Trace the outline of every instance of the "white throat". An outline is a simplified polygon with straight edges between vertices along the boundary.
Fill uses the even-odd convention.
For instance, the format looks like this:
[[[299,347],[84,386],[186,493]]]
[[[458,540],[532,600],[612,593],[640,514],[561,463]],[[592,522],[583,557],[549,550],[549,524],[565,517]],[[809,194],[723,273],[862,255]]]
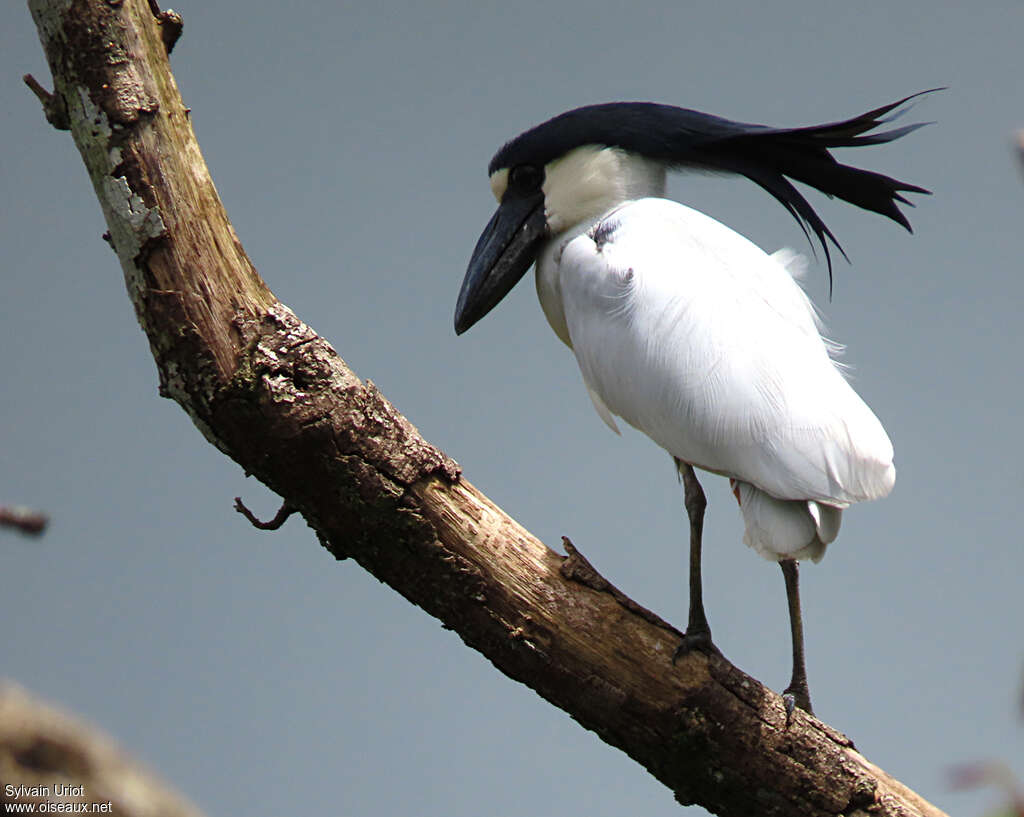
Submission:
[[[581,231],[609,211],[627,201],[648,197],[665,197],[666,169],[664,164],[620,149],[587,144],[546,165],[543,185],[547,221],[552,236],[556,237],[569,230]]]
[[[650,197],[665,198],[666,169],[664,164],[618,149],[590,145],[578,148],[546,166],[544,186],[546,215],[551,237],[541,250],[536,267],[536,283],[539,300],[550,325],[561,340],[572,348],[562,304],[560,274],[561,255],[567,244],[587,230],[610,211],[629,201]]]

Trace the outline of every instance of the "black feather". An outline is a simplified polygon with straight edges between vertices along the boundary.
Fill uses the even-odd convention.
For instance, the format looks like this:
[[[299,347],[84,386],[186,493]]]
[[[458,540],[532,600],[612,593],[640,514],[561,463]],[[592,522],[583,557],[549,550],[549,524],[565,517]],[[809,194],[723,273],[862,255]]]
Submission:
[[[679,168],[692,167],[736,173],[747,177],[776,198],[793,215],[809,239],[808,229],[814,233],[823,248],[828,263],[830,287],[832,275],[829,241],[846,257],[841,245],[806,199],[789,180],[798,181],[864,209],[884,215],[911,231],[911,225],[896,203],[911,204],[901,193],[929,194],[926,189],[875,172],[840,163],[829,151],[834,148],[871,146],[893,141],[923,126],[917,123],[873,134],[869,132],[902,114],[895,110],[916,97],[941,89],[930,89],[845,120],[801,128],[776,128],[734,121],[693,110],[649,102],[621,102],[587,106],[566,112],[524,133],[503,146],[490,161],[489,173],[523,164],[544,165],[578,147],[590,144],[618,147]]]

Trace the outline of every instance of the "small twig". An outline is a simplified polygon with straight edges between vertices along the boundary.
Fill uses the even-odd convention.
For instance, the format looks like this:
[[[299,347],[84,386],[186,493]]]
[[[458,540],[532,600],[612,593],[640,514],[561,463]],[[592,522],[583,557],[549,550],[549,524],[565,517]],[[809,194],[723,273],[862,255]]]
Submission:
[[[44,105],[48,104],[52,98],[52,94],[45,90],[32,74],[27,74],[22,76],[25,84],[30,88],[40,101]]]
[[[0,526],[13,528],[29,535],[40,535],[48,525],[49,517],[44,513],[20,506],[0,506]]]
[[[298,510],[298,509],[290,505],[287,500],[284,501],[277,513],[270,521],[264,522],[260,520],[245,506],[240,497],[235,497],[235,510],[245,516],[252,525],[258,529],[263,530],[278,530],[290,516]]]
[[[64,99],[58,94],[50,94],[31,74],[27,74],[22,77],[25,83],[41,102],[47,121],[55,128],[59,130],[70,130],[70,121]]]
[[[151,12],[161,29],[161,36],[167,55],[171,53],[175,44],[181,35],[183,27],[183,19],[179,13],[171,9],[161,11],[158,0],[147,0]]]
[[[171,9],[156,14],[157,21],[160,26],[161,38],[164,44],[167,54],[170,55],[183,30],[183,18],[179,13]]]

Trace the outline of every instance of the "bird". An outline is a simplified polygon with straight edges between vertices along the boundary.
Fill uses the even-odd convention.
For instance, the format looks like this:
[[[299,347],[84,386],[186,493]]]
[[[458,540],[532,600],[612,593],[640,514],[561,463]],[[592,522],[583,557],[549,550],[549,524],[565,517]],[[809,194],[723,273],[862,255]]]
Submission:
[[[645,434],[672,457],[682,484],[689,523],[689,604],[687,628],[671,663],[693,650],[717,653],[703,604],[701,558],[706,497],[694,469],[728,478],[743,521],[745,544],[783,569],[791,631],[792,675],[783,695],[788,717],[796,706],[813,715],[806,672],[797,562],[820,559],[838,534],[843,512],[852,504],[888,496],[895,481],[892,444],[880,421],[853,389],[836,359],[838,345],[825,338],[819,314],[800,284],[807,262],[788,248],[770,254],[724,224],[665,195],[667,172],[697,170],[745,176],[772,196],[823,249],[832,292],[832,246],[846,258],[846,252],[794,182],[888,218],[913,232],[900,204],[913,206],[904,194],[929,194],[927,189],[838,161],[832,150],[879,145],[903,137],[927,122],[877,130],[905,112],[911,102],[932,88],[847,119],[805,127],[780,128],[735,121],[694,110],[652,102],[614,102],[574,108],[521,133],[499,149],[488,165],[490,186],[499,205],[474,247],[457,301],[453,328],[460,336],[492,310],[533,265],[539,302],[554,333],[573,352],[597,415],[617,434],[620,420]]]

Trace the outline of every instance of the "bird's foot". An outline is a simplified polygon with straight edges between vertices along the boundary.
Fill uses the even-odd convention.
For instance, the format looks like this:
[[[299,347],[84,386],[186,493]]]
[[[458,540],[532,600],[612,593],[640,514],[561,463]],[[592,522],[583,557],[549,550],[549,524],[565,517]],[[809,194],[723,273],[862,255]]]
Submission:
[[[681,658],[694,651],[698,651],[708,655],[716,655],[721,657],[721,653],[713,643],[709,629],[700,629],[688,628],[682,639],[673,654],[672,660],[673,666]]]
[[[782,695],[787,717],[787,724],[790,722],[795,708],[799,708],[808,714],[813,716],[814,715],[809,696],[809,691],[806,682],[796,684],[792,683],[783,691]]]

